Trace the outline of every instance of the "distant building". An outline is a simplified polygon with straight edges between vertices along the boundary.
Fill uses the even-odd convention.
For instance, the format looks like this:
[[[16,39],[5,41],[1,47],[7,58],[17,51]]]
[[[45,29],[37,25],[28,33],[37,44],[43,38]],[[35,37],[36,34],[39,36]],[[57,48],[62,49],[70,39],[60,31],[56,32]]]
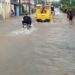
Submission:
[[[50,4],[51,2],[51,0],[34,0],[35,6],[37,5],[35,4],[42,4],[40,3]]]
[[[34,0],[35,4],[39,4],[43,2],[45,3],[49,1],[50,0]]]
[[[37,4],[41,3],[43,1],[41,0],[34,0],[34,3]]]

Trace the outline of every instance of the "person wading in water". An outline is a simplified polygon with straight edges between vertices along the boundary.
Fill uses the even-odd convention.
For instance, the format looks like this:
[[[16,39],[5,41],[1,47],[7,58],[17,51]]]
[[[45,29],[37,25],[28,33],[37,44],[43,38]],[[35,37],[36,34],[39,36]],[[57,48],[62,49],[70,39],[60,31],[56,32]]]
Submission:
[[[67,11],[67,17],[70,23],[71,24],[72,24],[73,18],[73,13],[71,8],[70,7]]]

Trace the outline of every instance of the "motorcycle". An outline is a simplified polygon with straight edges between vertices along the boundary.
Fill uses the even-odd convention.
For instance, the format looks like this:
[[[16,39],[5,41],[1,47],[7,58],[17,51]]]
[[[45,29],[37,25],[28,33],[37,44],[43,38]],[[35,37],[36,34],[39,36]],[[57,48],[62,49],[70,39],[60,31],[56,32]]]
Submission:
[[[29,30],[32,26],[29,24],[24,23],[23,26],[24,29],[25,27]]]

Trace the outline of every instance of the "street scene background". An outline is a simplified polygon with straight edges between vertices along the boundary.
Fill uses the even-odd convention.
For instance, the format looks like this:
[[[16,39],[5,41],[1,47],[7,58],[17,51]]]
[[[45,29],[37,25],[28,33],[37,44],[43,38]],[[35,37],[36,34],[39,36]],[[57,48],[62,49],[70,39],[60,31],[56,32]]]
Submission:
[[[35,17],[35,13],[31,13],[31,11],[28,9],[30,12],[31,14],[30,15],[32,19],[32,28],[29,30],[25,29],[27,28],[22,28],[22,23],[21,23],[23,16],[16,16],[3,19],[2,15],[1,17],[2,19],[0,21],[0,75],[75,75],[75,18],[73,19],[72,24],[70,24],[67,18],[67,17],[66,13],[63,13],[59,8],[55,8],[55,16],[53,16],[53,19],[49,22],[36,22]]]

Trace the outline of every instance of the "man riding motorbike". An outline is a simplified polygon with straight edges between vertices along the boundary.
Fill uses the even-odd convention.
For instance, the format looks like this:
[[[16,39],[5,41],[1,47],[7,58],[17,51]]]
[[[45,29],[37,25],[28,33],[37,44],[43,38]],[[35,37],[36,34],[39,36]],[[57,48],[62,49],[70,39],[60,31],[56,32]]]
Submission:
[[[26,24],[27,27],[31,27],[31,25],[32,21],[30,16],[29,16],[27,12],[23,17],[23,22],[22,20],[23,29]]]

